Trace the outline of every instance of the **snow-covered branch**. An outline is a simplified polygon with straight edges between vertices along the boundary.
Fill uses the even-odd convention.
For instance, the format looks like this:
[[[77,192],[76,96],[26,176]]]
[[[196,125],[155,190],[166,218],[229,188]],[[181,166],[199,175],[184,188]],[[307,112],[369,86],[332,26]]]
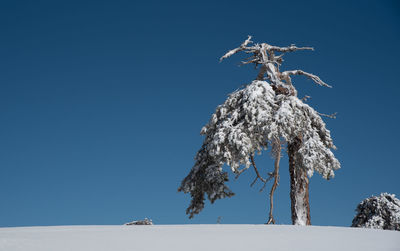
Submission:
[[[293,44],[292,45],[285,47],[281,47],[268,45],[267,50],[270,51],[283,52],[281,53],[292,52],[299,50],[309,50],[314,51],[314,48],[312,47],[298,47]]]
[[[281,73],[282,77],[285,78],[291,75],[303,75],[313,80],[316,84],[330,88],[332,88],[333,87],[327,84],[323,81],[317,76],[313,74],[305,72],[301,70],[293,70],[291,71],[286,71]]]
[[[300,50],[309,50],[313,51],[314,47],[298,47],[293,44],[289,46],[285,47],[274,46],[266,43],[256,44],[248,46],[251,42],[252,43],[250,35],[239,47],[229,51],[219,59],[221,61],[239,52],[243,51],[247,54],[252,55],[241,62],[242,65],[253,64],[257,67],[261,67],[256,80],[264,80],[265,73],[273,86],[274,85],[289,85],[292,90],[290,95],[297,95],[297,92],[294,88],[290,76],[293,75],[305,75],[319,85],[331,88],[331,86],[327,84],[317,76],[313,74],[299,70],[280,72],[279,67],[283,61],[283,55],[288,52],[292,52]],[[283,53],[279,55],[275,55],[276,52]]]
[[[246,49],[248,44],[252,42],[251,40],[252,36],[249,35],[247,39],[237,48],[233,49],[229,51],[223,56],[220,58],[220,62],[225,59],[235,54],[240,51],[242,51]]]

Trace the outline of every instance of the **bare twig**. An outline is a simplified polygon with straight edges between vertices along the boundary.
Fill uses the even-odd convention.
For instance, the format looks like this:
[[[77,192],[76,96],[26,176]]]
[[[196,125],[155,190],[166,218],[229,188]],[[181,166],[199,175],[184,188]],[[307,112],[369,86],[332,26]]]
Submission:
[[[309,99],[311,99],[311,97],[307,95],[305,95],[301,100],[305,102],[306,101]]]
[[[317,112],[318,114],[318,115],[334,119],[336,119],[337,112],[336,112],[332,114],[325,114]]]
[[[261,192],[265,189],[267,182],[272,179],[273,175],[272,173],[268,173],[269,177],[266,179],[261,176],[255,164],[254,158],[255,157],[251,156],[251,161],[255,171],[256,175],[256,177],[253,182],[252,182],[250,186],[252,187],[256,182],[259,178],[262,183],[263,181],[263,185],[259,192]]]
[[[248,61],[243,61],[242,60],[241,65],[244,65],[252,63],[256,63],[258,60],[259,59],[255,58],[253,59],[252,59]]]
[[[264,183],[265,183],[268,181],[262,177],[261,176],[257,168],[255,163],[254,158],[255,157],[251,156],[251,162],[254,168],[256,174],[256,178],[254,182],[253,180],[252,186],[254,184],[257,179],[259,179]]]
[[[238,179],[241,174],[246,170],[248,169],[248,167],[244,167],[241,169],[237,169],[233,172],[236,174],[235,179]]]

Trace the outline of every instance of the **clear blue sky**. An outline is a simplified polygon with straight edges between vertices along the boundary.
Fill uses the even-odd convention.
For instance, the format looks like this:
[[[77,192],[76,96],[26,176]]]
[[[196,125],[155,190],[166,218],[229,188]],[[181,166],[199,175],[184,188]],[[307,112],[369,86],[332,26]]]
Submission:
[[[282,46],[294,43],[300,46],[315,46],[315,52],[297,52],[286,56],[284,69],[301,69],[317,74],[334,89],[322,88],[301,77],[294,78],[300,96],[311,95],[310,105],[322,113],[338,112],[337,120],[325,119],[338,149],[335,154],[342,164],[334,179],[326,182],[317,173],[311,178],[310,192],[312,224],[350,226],[356,205],[365,197],[383,192],[400,194],[399,135],[399,111],[400,5],[395,1],[195,1],[1,1],[0,10],[0,227],[10,226],[89,224],[120,224],[135,219],[150,217],[157,224],[215,223],[220,215],[223,223],[265,223],[268,211],[268,191],[258,193],[260,186],[249,187],[254,175],[251,169],[237,180],[231,179],[230,185],[237,196],[207,205],[203,212],[190,221],[184,213],[191,196],[176,192],[177,188],[194,163],[193,159],[203,140],[199,132],[218,104],[222,103],[228,94],[255,78],[257,72],[250,67],[236,67],[242,58],[236,56],[220,64],[217,59],[228,50],[238,46],[250,33],[256,41]],[[278,224],[290,224],[288,164],[285,157],[281,163],[281,181],[275,196],[275,214]],[[260,168],[272,170],[271,156],[264,154],[256,159]]]

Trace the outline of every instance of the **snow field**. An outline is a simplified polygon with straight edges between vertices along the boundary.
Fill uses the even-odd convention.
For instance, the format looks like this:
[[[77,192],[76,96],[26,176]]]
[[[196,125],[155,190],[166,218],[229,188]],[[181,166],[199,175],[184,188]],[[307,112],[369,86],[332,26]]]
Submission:
[[[253,251],[260,250],[287,250],[328,251],[332,250],[349,251],[360,250],[364,251],[373,250],[383,251],[387,250],[396,251],[400,250],[400,232],[394,231],[338,227],[333,227],[274,225],[155,225],[153,226],[67,226],[33,227],[0,228],[0,251],[7,251],[129,251],[156,251],[161,250],[172,251],[189,250],[194,251],[217,250],[242,251],[249,250]]]

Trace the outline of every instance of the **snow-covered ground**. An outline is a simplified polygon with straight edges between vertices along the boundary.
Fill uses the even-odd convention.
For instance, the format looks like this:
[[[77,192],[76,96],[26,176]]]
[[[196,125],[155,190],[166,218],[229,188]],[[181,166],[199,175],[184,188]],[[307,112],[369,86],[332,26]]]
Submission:
[[[253,251],[258,250],[305,250],[310,251],[315,250],[322,251],[337,250],[341,251],[368,250],[400,250],[400,231],[391,231],[337,227],[322,227],[314,226],[308,227],[281,225],[155,225],[153,226],[68,226],[32,227],[0,228],[0,251],[7,251],[96,251],[122,251],[171,250],[175,251],[200,250],[227,250],[232,251],[237,250],[244,251],[249,250]]]

